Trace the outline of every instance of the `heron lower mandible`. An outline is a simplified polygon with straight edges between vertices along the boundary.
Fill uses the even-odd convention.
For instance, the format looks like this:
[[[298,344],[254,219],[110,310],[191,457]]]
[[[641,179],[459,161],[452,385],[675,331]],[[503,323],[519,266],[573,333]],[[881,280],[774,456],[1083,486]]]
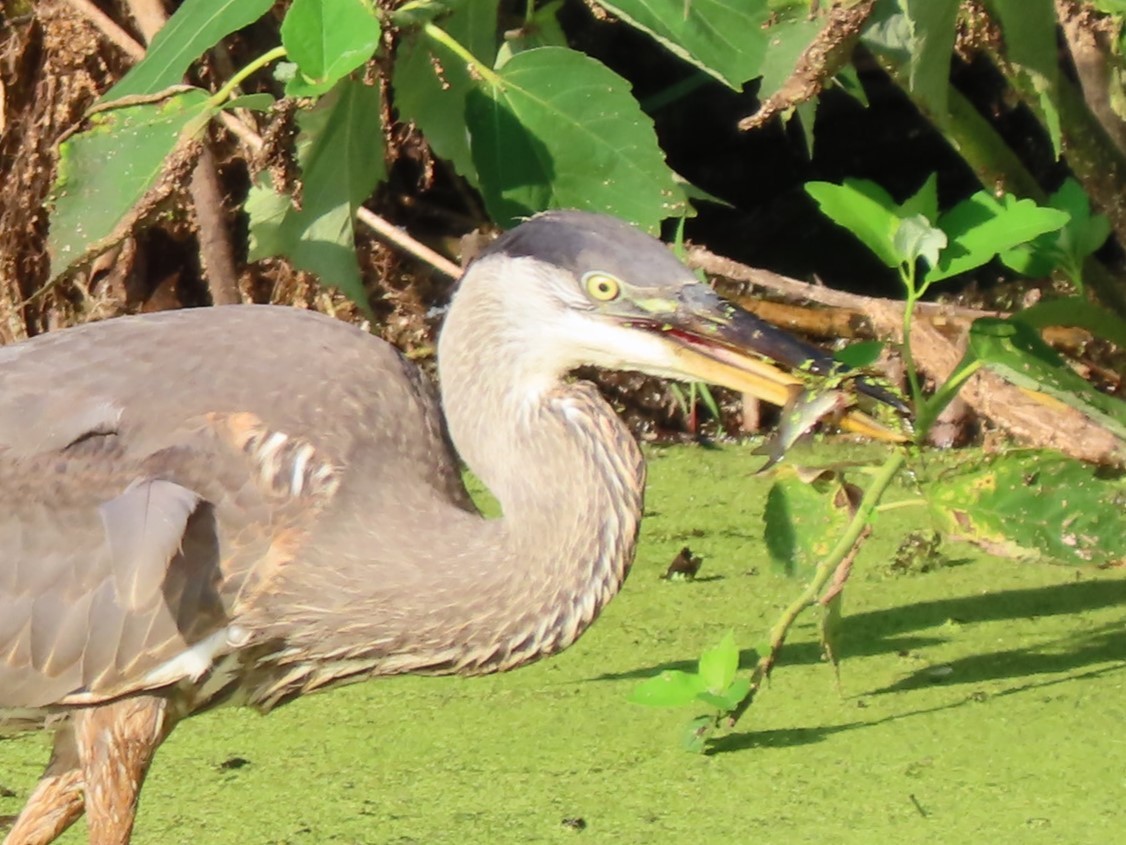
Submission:
[[[570,646],[618,590],[634,557],[645,475],[641,451],[592,385],[566,380],[583,363],[717,383],[783,403],[798,380],[763,362],[761,356],[795,365],[815,352],[713,294],[659,242],[614,218],[579,212],[550,212],[533,218],[497,240],[465,271],[438,343],[441,399],[426,378],[393,347],[354,327],[307,311],[270,306],[232,306],[122,318],[47,334],[0,352],[0,728],[55,728],[52,760],[5,840],[8,845],[46,845],[85,811],[93,845],[128,842],[141,784],[156,747],[180,719],[228,700],[267,710],[302,694],[345,681],[398,673],[482,673],[507,670]],[[498,498],[504,516],[485,520],[472,504],[459,476],[462,460]],[[879,435],[883,430],[856,411],[845,422]]]

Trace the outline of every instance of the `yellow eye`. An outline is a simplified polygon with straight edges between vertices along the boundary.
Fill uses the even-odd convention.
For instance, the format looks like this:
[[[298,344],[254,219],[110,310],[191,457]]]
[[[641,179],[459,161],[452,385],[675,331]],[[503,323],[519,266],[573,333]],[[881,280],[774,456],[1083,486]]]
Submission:
[[[604,272],[594,271],[584,274],[583,279],[588,294],[597,301],[607,302],[616,299],[620,293],[620,283],[617,278]]]

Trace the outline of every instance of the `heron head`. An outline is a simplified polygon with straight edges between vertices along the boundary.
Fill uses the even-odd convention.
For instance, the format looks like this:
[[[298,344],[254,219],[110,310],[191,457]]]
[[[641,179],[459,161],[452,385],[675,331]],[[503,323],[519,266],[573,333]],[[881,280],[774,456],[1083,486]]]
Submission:
[[[506,323],[519,338],[520,355],[532,354],[552,377],[586,363],[612,369],[636,370],[667,378],[712,383],[748,393],[777,405],[787,404],[804,380],[787,369],[829,374],[836,366],[827,355],[718,296],[675,257],[665,244],[615,217],[581,211],[549,211],[531,218],[493,242],[470,266],[485,271],[494,304],[505,311]]]

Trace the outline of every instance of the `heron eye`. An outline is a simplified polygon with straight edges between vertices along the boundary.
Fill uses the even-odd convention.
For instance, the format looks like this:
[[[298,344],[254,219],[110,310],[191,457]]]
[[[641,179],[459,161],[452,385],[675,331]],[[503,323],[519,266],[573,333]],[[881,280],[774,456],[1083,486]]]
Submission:
[[[613,276],[606,273],[594,271],[584,275],[583,280],[588,294],[597,301],[607,302],[616,299],[619,295],[621,286],[619,280]]]

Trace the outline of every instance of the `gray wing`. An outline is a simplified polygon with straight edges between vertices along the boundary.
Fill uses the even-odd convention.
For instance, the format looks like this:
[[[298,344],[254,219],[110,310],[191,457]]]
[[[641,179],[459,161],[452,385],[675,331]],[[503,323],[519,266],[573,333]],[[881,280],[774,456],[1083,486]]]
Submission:
[[[432,390],[414,367],[381,342],[342,323],[291,309],[239,306],[123,319],[59,333],[0,350],[0,670],[0,710],[98,700],[199,675],[214,656],[237,646],[239,613],[282,564],[297,558],[320,514],[328,507],[364,512],[363,502],[349,501],[339,482],[349,474],[370,477],[373,485],[394,482],[441,507],[468,507]]]

